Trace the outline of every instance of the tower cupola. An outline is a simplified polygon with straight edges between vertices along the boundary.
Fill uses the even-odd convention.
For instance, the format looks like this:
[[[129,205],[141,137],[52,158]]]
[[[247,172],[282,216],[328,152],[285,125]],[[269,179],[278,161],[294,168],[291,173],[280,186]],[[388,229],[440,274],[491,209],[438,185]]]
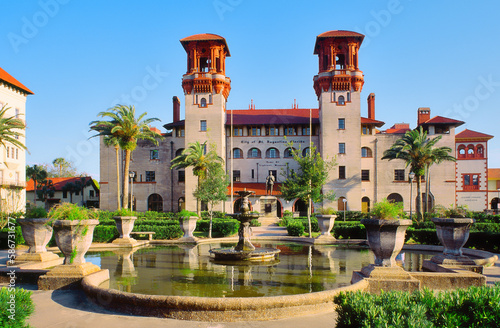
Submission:
[[[222,94],[226,100],[229,95],[231,79],[225,76],[225,58],[231,56],[225,39],[219,35],[211,34],[196,34],[179,40],[187,53],[187,72],[183,76],[182,83],[183,89],[185,94],[198,93]]]
[[[365,35],[354,32],[339,30],[324,32],[317,36],[314,52],[318,56],[319,62],[319,69],[318,74],[314,78],[314,88],[318,97],[321,91],[335,90],[342,91],[361,91],[364,81],[363,73],[359,70],[358,61],[358,52]]]

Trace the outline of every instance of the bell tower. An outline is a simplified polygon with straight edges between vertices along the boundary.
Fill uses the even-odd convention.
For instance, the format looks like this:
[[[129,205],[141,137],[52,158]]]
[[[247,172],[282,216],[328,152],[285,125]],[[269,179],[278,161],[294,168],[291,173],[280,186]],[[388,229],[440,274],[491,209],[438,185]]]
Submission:
[[[231,79],[225,75],[225,60],[230,54],[226,41],[223,37],[213,34],[197,34],[179,40],[187,53],[187,72],[183,75],[182,84],[185,96],[185,148],[197,141],[201,143],[207,142],[207,148],[215,146],[218,155],[225,159],[225,117],[226,103],[231,87]],[[186,208],[191,210],[196,209],[196,200],[193,195],[197,185],[197,178],[192,173],[192,169],[187,169],[185,179],[185,194]]]
[[[348,203],[360,200],[362,196],[361,191],[361,132],[360,95],[364,82],[363,72],[359,70],[359,58],[358,54],[364,35],[350,31],[337,30],[325,32],[317,36],[313,54],[318,55],[318,74],[313,78],[315,91],[319,101],[321,132],[319,150],[324,158],[336,158],[338,165],[330,174],[330,182],[324,187],[326,191],[334,190],[337,197],[345,197]],[[352,203],[352,207],[359,207],[357,203]]]

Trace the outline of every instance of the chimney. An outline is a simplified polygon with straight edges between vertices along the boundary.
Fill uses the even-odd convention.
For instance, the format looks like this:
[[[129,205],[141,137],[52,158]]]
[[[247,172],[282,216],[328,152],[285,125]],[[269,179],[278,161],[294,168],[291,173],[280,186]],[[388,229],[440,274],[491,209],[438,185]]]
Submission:
[[[420,108],[418,108],[418,122],[417,126],[419,126],[423,123],[430,119],[430,108],[422,107]]]
[[[374,93],[370,93],[367,99],[368,107],[368,118],[371,119],[375,119],[375,95]]]
[[[173,99],[173,122],[177,122],[180,121],[180,101],[178,97],[176,96],[174,96]]]

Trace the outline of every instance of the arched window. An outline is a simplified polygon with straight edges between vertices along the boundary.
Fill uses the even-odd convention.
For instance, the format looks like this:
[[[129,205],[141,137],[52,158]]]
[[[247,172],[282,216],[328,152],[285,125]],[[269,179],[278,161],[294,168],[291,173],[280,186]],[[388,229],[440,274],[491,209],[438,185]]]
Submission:
[[[371,158],[372,156],[372,152],[370,148],[366,147],[362,147],[361,150],[361,157],[366,158]]]
[[[295,151],[295,148],[287,148],[286,150],[285,148],[284,154],[284,158],[291,158],[293,157],[293,153],[292,150]]]
[[[467,158],[474,158],[475,153],[474,146],[471,144],[467,146]]]
[[[248,152],[248,153],[247,157],[250,158],[261,158],[261,151],[257,148],[251,148]]]
[[[184,209],[185,209],[185,199],[184,197],[180,197],[178,200],[178,210],[179,212]]]
[[[202,98],[200,103],[201,107],[207,107],[207,103],[205,98]]]
[[[302,152],[302,156],[304,157],[309,156],[310,152],[310,148],[308,146],[306,149],[305,147],[303,151]]]
[[[465,145],[459,145],[458,148],[458,158],[466,158],[466,149]]]
[[[479,144],[478,146],[477,144],[476,151],[476,156],[479,158],[484,158],[484,149],[483,145]]]
[[[234,159],[238,159],[243,158],[243,154],[242,150],[238,148],[234,148],[233,151],[233,157]]]
[[[345,100],[344,96],[339,96],[338,99],[338,105],[345,105]]]
[[[184,148],[179,148],[181,149],[176,150],[175,155],[176,157],[182,155],[182,153],[184,150]]]
[[[275,148],[269,148],[266,152],[266,158],[278,158],[280,157],[279,152],[279,150]]]
[[[403,198],[400,194],[396,193],[391,193],[387,198],[388,201],[391,202],[401,203],[403,202]]]
[[[153,211],[162,212],[163,210],[163,201],[162,197],[158,194],[151,194],[148,198],[148,209],[149,211]]]

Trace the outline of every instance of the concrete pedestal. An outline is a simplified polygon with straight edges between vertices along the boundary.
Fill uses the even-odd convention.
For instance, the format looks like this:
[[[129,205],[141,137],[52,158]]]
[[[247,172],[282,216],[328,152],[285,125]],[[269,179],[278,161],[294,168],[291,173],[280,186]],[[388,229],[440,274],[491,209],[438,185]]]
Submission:
[[[371,264],[365,267],[360,271],[353,272],[351,283],[355,283],[365,278],[369,282],[368,292],[378,294],[382,291],[395,290],[407,291],[411,292],[420,289],[420,281],[414,278],[402,268],[398,266],[386,267],[382,267]]]
[[[97,272],[102,270],[98,266],[87,262],[86,263],[66,265],[59,265],[44,275],[39,277],[38,282],[38,289],[41,290],[70,289],[76,289],[80,288],[80,283],[84,276]]]
[[[124,247],[132,247],[139,246],[139,244],[137,240],[133,238],[129,237],[127,238],[118,238],[114,240],[113,240],[112,244],[118,245]]]

